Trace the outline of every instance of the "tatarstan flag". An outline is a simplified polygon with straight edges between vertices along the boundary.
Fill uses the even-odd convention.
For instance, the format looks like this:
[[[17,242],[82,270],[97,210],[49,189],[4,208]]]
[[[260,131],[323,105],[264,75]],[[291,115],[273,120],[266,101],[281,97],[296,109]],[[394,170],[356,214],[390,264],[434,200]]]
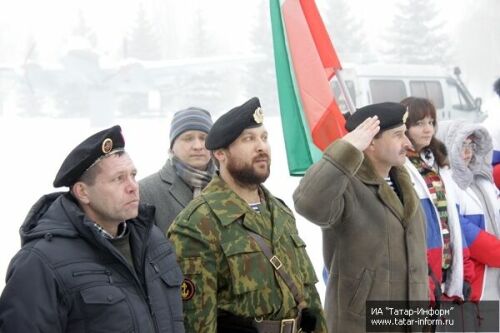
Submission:
[[[309,166],[321,156],[320,150],[324,150],[331,142],[345,134],[345,121],[337,105],[330,86],[329,81],[341,66],[316,6],[314,0],[270,0],[274,52],[281,116],[290,175],[302,175]]]

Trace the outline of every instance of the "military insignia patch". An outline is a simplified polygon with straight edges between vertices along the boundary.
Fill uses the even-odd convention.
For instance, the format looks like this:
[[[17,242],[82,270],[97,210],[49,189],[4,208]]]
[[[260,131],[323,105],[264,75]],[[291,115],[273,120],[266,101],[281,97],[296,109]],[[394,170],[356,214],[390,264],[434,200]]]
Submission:
[[[181,296],[183,301],[188,301],[192,299],[192,298],[195,294],[196,289],[194,284],[189,278],[185,278],[182,283],[181,286]]]
[[[264,115],[263,111],[261,107],[258,107],[254,112],[253,116],[254,120],[257,124],[262,124],[264,119]]]
[[[105,154],[107,154],[112,151],[113,147],[113,143],[112,139],[108,138],[107,138],[103,141],[102,146],[102,152]]]

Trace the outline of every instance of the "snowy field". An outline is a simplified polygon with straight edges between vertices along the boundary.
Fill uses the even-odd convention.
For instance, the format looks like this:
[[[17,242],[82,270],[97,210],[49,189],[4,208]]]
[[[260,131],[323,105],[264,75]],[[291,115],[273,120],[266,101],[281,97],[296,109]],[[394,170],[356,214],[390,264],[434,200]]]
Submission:
[[[30,207],[41,195],[55,191],[51,184],[60,165],[71,149],[89,135],[107,126],[93,127],[88,119],[68,120],[40,118],[26,119],[6,116],[0,118],[0,150],[1,154],[0,173],[4,179],[0,188],[0,198],[3,226],[0,235],[1,252],[0,261],[0,290],[4,288],[6,270],[10,260],[20,247],[19,229]],[[167,159],[169,119],[163,118],[154,119],[117,119],[108,125],[121,124],[126,144],[126,148],[138,169],[138,180],[159,169]],[[281,198],[293,209],[292,193],[299,183],[299,178],[289,177],[280,119],[267,117],[265,124],[270,133],[272,157],[271,175],[265,184],[274,195]],[[313,262],[320,282],[316,285],[323,300],[325,287],[321,277],[322,264],[322,251],[321,230],[296,214],[298,231],[306,243],[308,252]]]

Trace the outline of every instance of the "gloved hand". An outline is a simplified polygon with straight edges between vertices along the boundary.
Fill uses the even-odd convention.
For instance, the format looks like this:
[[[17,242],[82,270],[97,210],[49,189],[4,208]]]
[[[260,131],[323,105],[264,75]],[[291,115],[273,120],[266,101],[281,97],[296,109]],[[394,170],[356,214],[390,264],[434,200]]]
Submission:
[[[307,333],[309,332],[313,332],[316,328],[317,319],[315,314],[308,308],[304,308],[301,313],[301,316],[300,327],[302,331]]]

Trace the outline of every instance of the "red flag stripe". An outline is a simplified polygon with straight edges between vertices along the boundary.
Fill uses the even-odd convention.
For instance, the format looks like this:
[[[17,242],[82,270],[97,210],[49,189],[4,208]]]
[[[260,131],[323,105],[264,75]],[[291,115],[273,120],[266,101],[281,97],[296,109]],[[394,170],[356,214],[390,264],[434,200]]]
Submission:
[[[329,80],[334,76],[336,70],[342,69],[341,65],[329,36],[314,0],[300,0],[300,2],[304,15],[316,47],[318,53],[322,62],[323,66],[327,72],[327,76]]]
[[[333,140],[345,135],[345,121],[337,106],[330,87],[328,74],[325,69],[309,27],[314,22],[307,22],[299,0],[286,0],[282,8],[284,21],[286,28],[290,53],[304,111],[312,136],[314,144],[323,151]],[[321,48],[325,53],[323,57],[334,64],[334,60],[338,62],[336,55],[327,53],[335,50],[327,45]],[[321,20],[319,13],[309,17]],[[332,45],[325,30],[326,37],[330,46]],[[319,37],[315,42],[319,43],[322,41]]]

